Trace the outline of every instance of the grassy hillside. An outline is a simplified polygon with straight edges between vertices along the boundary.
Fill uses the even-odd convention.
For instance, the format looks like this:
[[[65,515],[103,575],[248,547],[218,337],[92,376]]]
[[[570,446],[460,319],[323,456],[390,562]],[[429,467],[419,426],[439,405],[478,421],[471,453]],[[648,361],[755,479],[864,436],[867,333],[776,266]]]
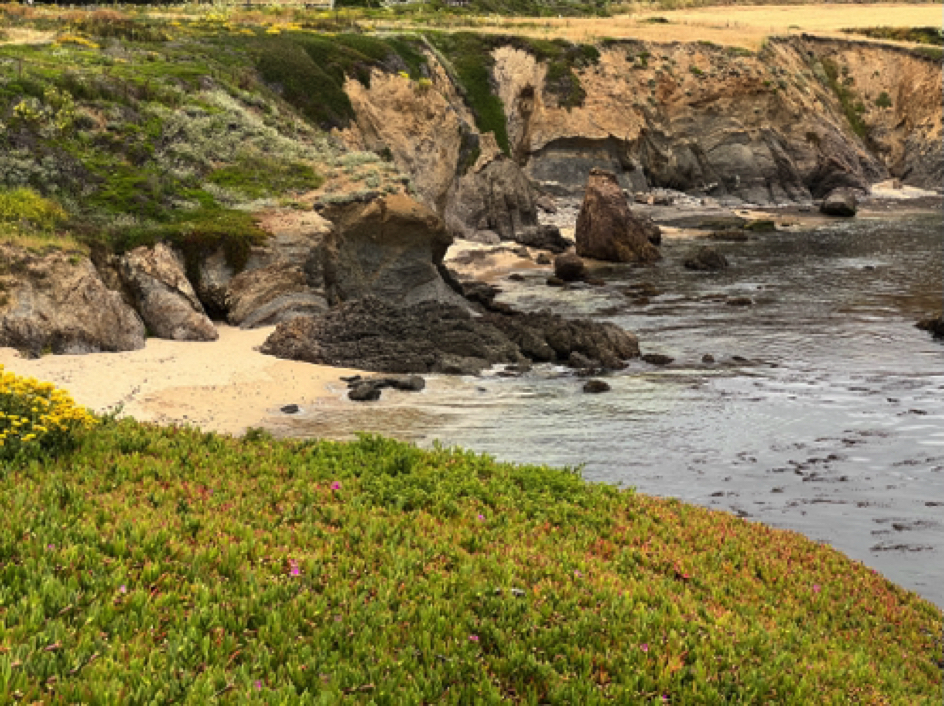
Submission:
[[[0,373],[0,505],[0,701],[83,703],[339,703],[541,703],[940,703],[941,611],[824,545],[725,514],[583,481],[575,470],[505,464],[458,449],[423,450],[375,436],[353,443],[278,441],[256,431],[241,439],[104,418],[87,432],[88,422],[60,392]],[[35,400],[43,395],[59,406],[54,413]]]
[[[311,207],[298,196],[319,188],[325,192],[379,189],[394,192],[404,187],[396,168],[370,153],[349,153],[329,137],[324,129],[348,125],[353,113],[342,88],[346,75],[368,82],[372,68],[420,75],[423,59],[407,41],[385,42],[355,35],[319,36],[301,29],[284,32],[257,26],[237,26],[207,15],[196,21],[144,21],[111,11],[72,14],[59,19],[21,17],[18,6],[1,6],[0,11],[17,31],[47,32],[47,42],[0,44],[0,193],[29,189],[55,203],[68,216],[57,225],[58,232],[120,250],[162,239],[176,242],[189,252],[210,249],[226,241],[235,256],[265,236],[255,225],[251,214],[275,206]]]

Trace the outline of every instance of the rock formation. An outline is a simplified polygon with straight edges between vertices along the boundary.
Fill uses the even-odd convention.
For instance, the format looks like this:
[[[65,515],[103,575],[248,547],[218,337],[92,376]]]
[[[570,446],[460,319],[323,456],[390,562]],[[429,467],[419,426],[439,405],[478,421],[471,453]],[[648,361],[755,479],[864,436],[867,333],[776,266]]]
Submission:
[[[333,231],[324,239],[321,256],[324,286],[329,303],[335,304],[373,296],[390,304],[404,306],[428,300],[462,302],[461,298],[444,278],[443,258],[452,241],[441,219],[429,209],[406,195],[381,196],[368,202],[331,205],[324,208],[323,214],[334,223]]]
[[[615,262],[653,262],[661,258],[659,251],[650,241],[650,237],[655,237],[661,232],[658,227],[635,216],[630,209],[628,202],[614,174],[594,167],[590,172],[583,203],[578,216],[576,227],[576,251],[579,256]]]
[[[326,298],[311,288],[301,268],[279,261],[265,267],[242,272],[230,281],[226,290],[226,305],[229,323],[244,328],[253,328],[272,325],[300,316],[321,313],[327,309]]]
[[[528,226],[520,229],[515,235],[514,240],[522,245],[549,251],[553,253],[562,253],[571,247],[572,243],[561,235],[560,229],[553,225],[546,225]]]
[[[582,259],[577,255],[573,253],[566,253],[557,256],[554,261],[554,268],[555,276],[564,282],[570,282],[582,280],[586,277],[586,266]]]
[[[939,315],[936,317],[929,317],[921,320],[915,325],[919,328],[927,331],[937,338],[944,338],[944,315]]]
[[[137,350],[145,345],[145,327],[141,320],[119,295],[106,287],[95,268],[87,258],[58,251],[42,255],[36,255],[10,245],[0,244],[0,346],[15,348],[35,357],[45,352],[60,354],[80,354],[106,351],[111,352]]]
[[[321,316],[298,318],[279,325],[262,347],[262,352],[283,358],[390,373],[419,373],[474,374],[497,363],[521,363],[527,360],[567,362],[575,351],[592,362],[595,367],[620,368],[626,366],[623,361],[639,355],[636,338],[613,324],[603,324],[586,320],[567,320],[551,313],[509,314],[490,312],[476,318],[464,307],[429,301],[406,307],[396,307],[373,298],[366,298],[337,306]]]
[[[136,308],[150,332],[157,337],[181,341],[210,341],[218,339],[218,334],[185,274],[182,258],[168,245],[160,243],[153,248],[139,247],[121,257],[119,268],[122,279],[134,298]]]
[[[727,268],[729,264],[727,260],[722,253],[709,246],[702,246],[696,251],[688,256],[683,263],[685,268],[700,271],[706,271],[719,270]]]

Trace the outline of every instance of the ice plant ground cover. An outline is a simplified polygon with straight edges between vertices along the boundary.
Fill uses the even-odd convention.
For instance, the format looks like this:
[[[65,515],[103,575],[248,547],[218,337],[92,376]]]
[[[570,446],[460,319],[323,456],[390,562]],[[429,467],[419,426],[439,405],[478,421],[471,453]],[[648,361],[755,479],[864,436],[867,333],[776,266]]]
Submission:
[[[56,457],[0,462],[0,702],[115,703],[422,703],[842,703],[939,704],[942,611],[825,545],[725,514],[585,481],[573,470],[504,464],[467,451],[438,448],[429,451],[368,435],[354,443],[278,441],[259,431],[241,439],[107,418]]]

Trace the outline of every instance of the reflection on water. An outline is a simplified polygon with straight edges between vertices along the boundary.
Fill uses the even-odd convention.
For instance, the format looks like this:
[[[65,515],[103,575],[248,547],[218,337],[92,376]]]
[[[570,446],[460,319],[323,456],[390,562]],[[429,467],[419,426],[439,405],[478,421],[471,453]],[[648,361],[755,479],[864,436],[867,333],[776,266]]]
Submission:
[[[429,444],[435,439],[484,451],[504,460],[582,466],[586,477],[726,510],[825,541],[944,607],[944,345],[913,326],[916,318],[939,308],[942,297],[941,217],[935,216],[893,221],[856,221],[809,232],[768,234],[748,242],[718,244],[733,266],[718,274],[692,273],[679,265],[692,241],[669,241],[663,245],[664,261],[654,268],[608,267],[603,274],[610,286],[569,292],[544,286],[541,272],[524,272],[524,282],[508,282],[502,298],[522,308],[552,307],[564,314],[599,316],[638,333],[643,351],[665,353],[677,358],[669,368],[654,368],[638,361],[609,379],[612,393],[585,396],[580,379],[548,365],[520,378],[430,378],[427,390],[417,395],[385,391],[382,402],[361,407],[339,399],[279,430],[294,436],[345,436],[353,429],[369,429]],[[663,293],[639,304],[619,289],[647,281]],[[753,306],[729,306],[729,297],[751,297]],[[718,363],[702,364],[702,355],[712,354]]]

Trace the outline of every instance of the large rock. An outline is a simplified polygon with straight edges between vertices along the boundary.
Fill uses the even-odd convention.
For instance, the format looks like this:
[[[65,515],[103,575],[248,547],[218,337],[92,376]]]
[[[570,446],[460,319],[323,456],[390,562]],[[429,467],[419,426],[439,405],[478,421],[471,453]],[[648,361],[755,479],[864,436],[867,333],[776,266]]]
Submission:
[[[554,261],[554,268],[555,276],[565,282],[570,282],[582,280],[586,277],[586,266],[582,259],[577,255],[573,253],[566,253],[557,256]]]
[[[450,193],[443,217],[451,233],[458,237],[471,238],[476,231],[494,231],[503,240],[513,240],[525,227],[538,225],[535,195],[530,182],[519,166],[512,160],[499,156],[477,171],[471,171],[458,179]]]
[[[595,367],[620,368],[626,366],[623,361],[639,355],[637,338],[612,324],[603,324],[587,320],[568,320],[550,313],[512,313],[488,312],[478,318],[462,307],[434,302],[426,302],[408,307],[395,307],[371,297],[339,306],[318,317],[301,317],[279,325],[262,347],[262,352],[282,358],[389,373],[419,373],[474,374],[496,363],[520,363],[526,360],[567,362],[575,352],[592,361]]]
[[[89,259],[57,251],[43,255],[36,255],[9,245],[0,245],[0,347],[11,347],[35,356],[45,352],[61,354],[80,354],[106,351],[111,352],[137,350],[145,346],[145,326],[133,309],[124,302],[119,294],[107,288]]]
[[[404,306],[430,300],[463,303],[462,299],[443,277],[443,258],[452,241],[441,219],[429,209],[406,195],[398,194],[374,199],[366,203],[354,203],[326,206],[322,212],[336,226],[323,242],[321,258],[325,291],[329,303],[335,304],[373,296],[391,304]]]
[[[253,328],[278,324],[299,316],[323,313],[328,307],[325,297],[309,286],[307,278],[301,268],[280,261],[263,268],[243,272],[233,278],[227,287],[226,302],[229,323],[242,328]]]
[[[182,257],[166,244],[160,243],[153,248],[139,247],[125,254],[120,260],[119,267],[121,277],[134,299],[136,307],[149,331],[156,337],[182,341],[212,341],[218,339],[218,334],[185,274]]]
[[[856,215],[857,209],[857,201],[855,193],[852,189],[841,188],[832,190],[824,199],[820,207],[820,211],[824,214],[832,216],[845,217],[852,217]]]
[[[662,257],[657,249],[650,241],[650,237],[658,237],[658,227],[638,217],[630,210],[628,202],[614,174],[600,169],[591,169],[583,203],[576,223],[576,252],[582,257],[618,262],[654,262]]]

